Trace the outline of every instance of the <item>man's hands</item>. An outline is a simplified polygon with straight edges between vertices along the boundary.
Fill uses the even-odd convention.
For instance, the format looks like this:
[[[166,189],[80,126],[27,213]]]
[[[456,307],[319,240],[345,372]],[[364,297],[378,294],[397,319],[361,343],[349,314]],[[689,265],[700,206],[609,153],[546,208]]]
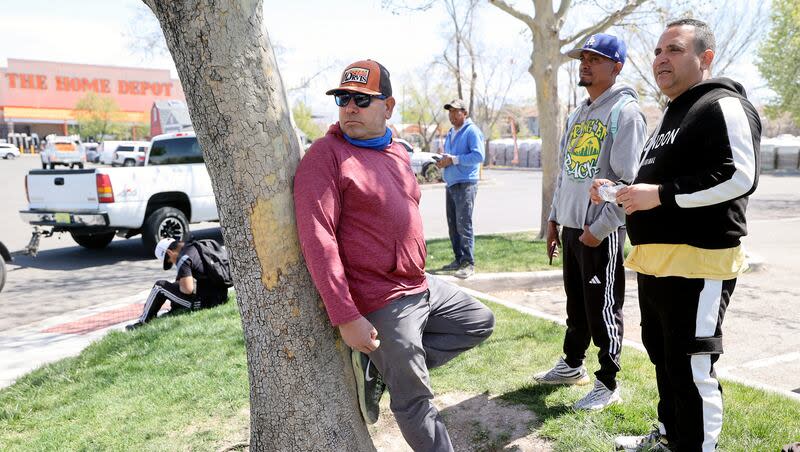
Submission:
[[[548,227],[546,239],[547,247],[547,254],[550,260],[550,264],[552,265],[552,259],[559,256],[559,247],[561,247],[561,243],[559,238],[558,229],[558,224],[554,221],[548,221]]]
[[[617,193],[616,199],[617,203],[622,205],[625,213],[629,215],[637,211],[649,210],[658,206],[661,204],[659,194],[659,185],[639,183],[621,188]],[[613,182],[607,179],[595,179],[592,184],[590,191],[591,203],[598,205],[604,202],[599,193],[599,186],[613,184]]]
[[[378,332],[368,320],[362,316],[352,321],[338,326],[341,335],[346,344],[351,348],[367,354],[379,347],[381,341],[377,339]]]
[[[584,229],[583,233],[579,237],[579,241],[586,246],[594,248],[600,245],[602,241],[596,238],[590,231],[588,225],[584,225]]]
[[[601,197],[599,193],[599,187],[603,185],[614,185],[613,181],[606,179],[594,179],[591,186],[590,191],[590,199],[593,204],[598,205],[605,202]]]
[[[622,188],[617,194],[617,202],[621,204],[626,214],[629,215],[637,211],[649,210],[658,206],[661,204],[659,194],[659,185],[647,184],[635,184]]]
[[[443,154],[441,159],[440,159],[436,162],[436,166],[439,168],[444,168],[452,165],[453,164],[453,160],[450,154]]]

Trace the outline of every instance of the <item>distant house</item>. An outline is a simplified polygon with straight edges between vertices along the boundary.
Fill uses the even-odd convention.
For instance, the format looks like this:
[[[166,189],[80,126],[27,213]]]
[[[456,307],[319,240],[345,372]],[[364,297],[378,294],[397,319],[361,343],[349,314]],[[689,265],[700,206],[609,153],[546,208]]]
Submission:
[[[151,135],[154,136],[161,134],[193,129],[192,124],[186,103],[180,100],[160,100],[154,102],[151,111]]]

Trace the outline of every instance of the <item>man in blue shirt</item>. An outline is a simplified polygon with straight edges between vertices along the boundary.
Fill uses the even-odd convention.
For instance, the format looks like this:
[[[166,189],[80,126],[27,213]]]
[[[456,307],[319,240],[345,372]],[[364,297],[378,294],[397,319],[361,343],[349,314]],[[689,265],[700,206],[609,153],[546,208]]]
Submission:
[[[474,274],[474,236],[472,222],[472,215],[481,166],[484,160],[484,136],[477,126],[469,118],[465,103],[459,98],[443,106],[449,113],[449,120],[453,126],[446,136],[444,147],[445,153],[436,165],[444,169],[443,177],[447,185],[446,192],[446,212],[450,239],[455,258],[451,263],[443,267],[442,270],[449,271],[455,270],[454,276],[464,279]]]

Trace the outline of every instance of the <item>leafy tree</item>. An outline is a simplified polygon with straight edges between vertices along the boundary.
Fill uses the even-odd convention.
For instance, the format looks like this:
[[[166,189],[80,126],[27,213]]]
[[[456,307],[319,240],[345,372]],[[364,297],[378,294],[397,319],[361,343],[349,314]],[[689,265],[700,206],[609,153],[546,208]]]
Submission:
[[[312,141],[323,136],[325,131],[321,125],[313,119],[311,108],[301,101],[298,101],[293,108],[292,112],[296,126]]]
[[[779,116],[781,112],[789,112],[796,121],[800,121],[800,29],[797,24],[800,23],[800,3],[796,0],[774,0],[772,4],[772,28],[767,39],[763,42],[758,52],[757,66],[768,85],[777,95],[767,110],[768,115],[775,117]]]
[[[95,93],[88,93],[78,101],[75,108],[78,127],[82,136],[99,138],[108,135],[118,135],[121,131],[122,127],[113,121],[115,116],[119,111],[118,105],[113,98],[105,96],[101,96]]]

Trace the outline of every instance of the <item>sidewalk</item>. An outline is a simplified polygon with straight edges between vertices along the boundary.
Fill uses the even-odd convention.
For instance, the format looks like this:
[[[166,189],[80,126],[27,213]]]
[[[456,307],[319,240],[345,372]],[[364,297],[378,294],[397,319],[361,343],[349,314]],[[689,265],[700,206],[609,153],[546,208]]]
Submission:
[[[124,326],[140,316],[149,290],[146,290],[124,299],[73,311],[65,314],[0,332],[0,363],[4,363],[0,369],[0,389],[11,385],[17,379],[43,365],[76,355],[93,342],[101,338],[111,331],[124,330]]]

